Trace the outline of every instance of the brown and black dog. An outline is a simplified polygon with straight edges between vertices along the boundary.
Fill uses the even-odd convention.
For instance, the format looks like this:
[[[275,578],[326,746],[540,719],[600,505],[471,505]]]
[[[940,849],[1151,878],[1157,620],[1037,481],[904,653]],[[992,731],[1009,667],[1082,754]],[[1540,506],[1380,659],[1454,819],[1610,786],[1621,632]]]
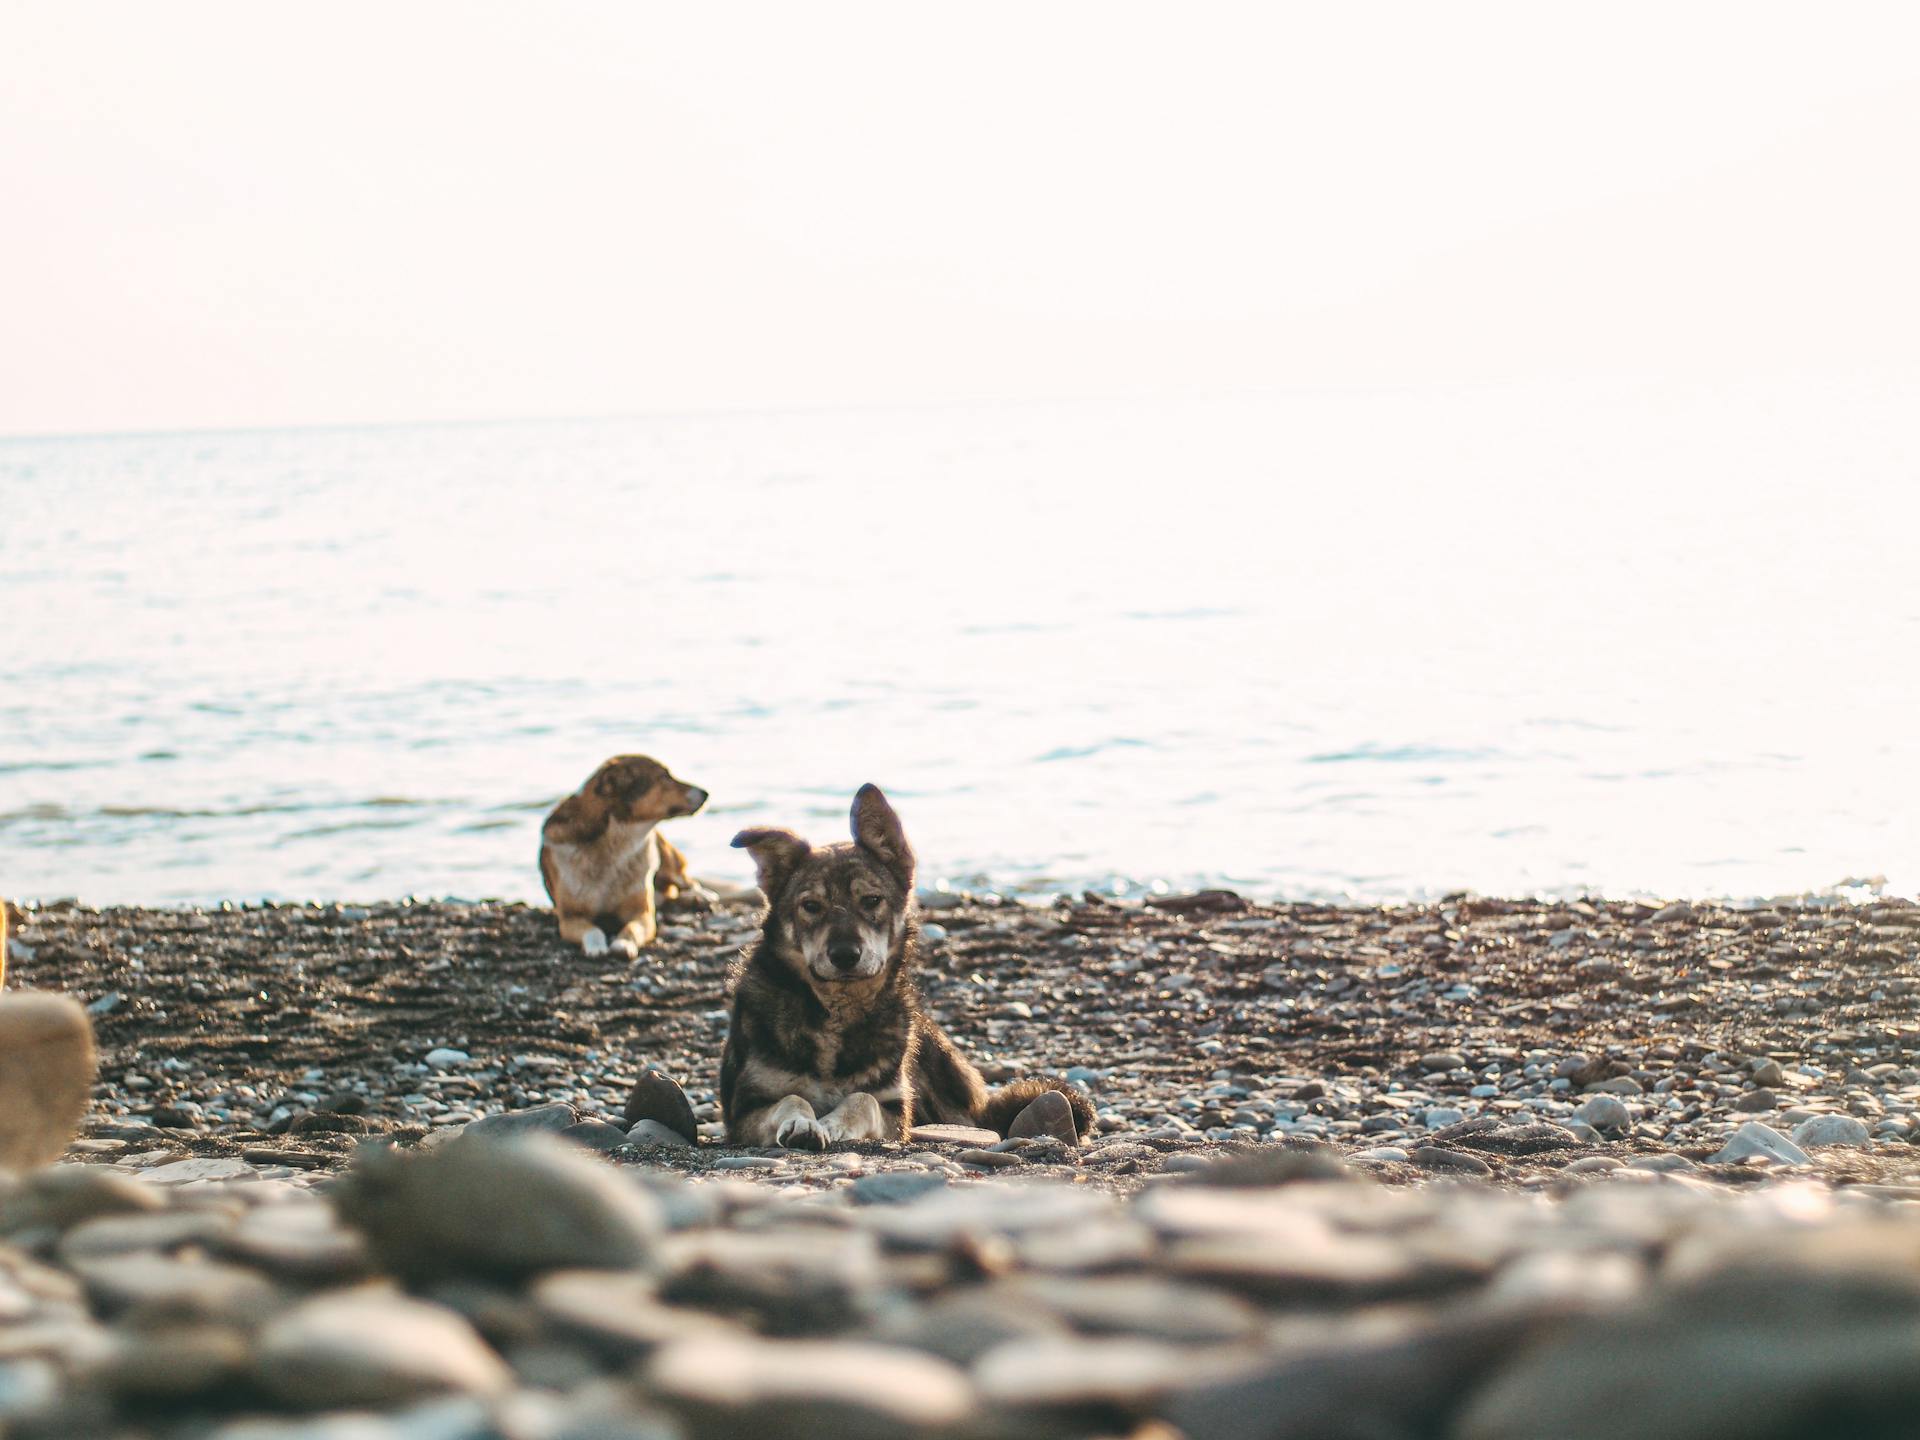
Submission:
[[[540,868],[564,941],[578,944],[589,957],[615,951],[631,959],[656,937],[658,900],[711,898],[689,875],[684,856],[655,831],[662,820],[695,814],[708,799],[707,791],[678,780],[654,759],[639,755],[620,755],[603,762],[575,794],[568,796],[549,814],[542,827]]]
[[[736,964],[720,1091],[729,1140],[734,1144],[820,1149],[837,1142],[902,1140],[915,1122],[980,1125],[1004,1135],[1019,1113],[1046,1091],[1061,1091],[1072,1110],[1076,1134],[1085,1136],[1094,1114],[1082,1091],[1054,1079],[1027,1079],[989,1093],[979,1072],[924,1011],[912,975],[917,937],[913,855],[898,817],[878,787],[868,784],[854,798],[851,820],[854,842],[817,847],[786,829],[749,829],[731,842],[752,854],[767,904],[760,941]]]

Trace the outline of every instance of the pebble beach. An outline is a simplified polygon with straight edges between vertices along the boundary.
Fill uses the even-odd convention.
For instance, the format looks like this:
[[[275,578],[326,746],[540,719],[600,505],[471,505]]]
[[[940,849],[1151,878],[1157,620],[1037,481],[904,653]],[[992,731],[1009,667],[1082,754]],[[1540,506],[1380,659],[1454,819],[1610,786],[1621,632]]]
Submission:
[[[927,1127],[902,1144],[803,1154],[727,1147],[714,1103],[727,968],[756,929],[750,904],[677,914],[635,965],[585,959],[558,941],[548,912],[523,905],[430,903],[98,910],[61,902],[14,912],[10,983],[71,993],[91,1010],[103,1060],[92,1114],[65,1163],[8,1182],[0,1198],[0,1432],[15,1435],[542,1439],[702,1435],[1673,1436],[1906,1435],[1920,1390],[1912,1343],[1920,1317],[1920,906],[1900,900],[1755,906],[1454,898],[1424,906],[1269,905],[1208,891],[1146,900],[926,896],[919,971],[930,1009],[994,1080],[1047,1070],[1086,1087],[1099,1118],[1084,1141]]]

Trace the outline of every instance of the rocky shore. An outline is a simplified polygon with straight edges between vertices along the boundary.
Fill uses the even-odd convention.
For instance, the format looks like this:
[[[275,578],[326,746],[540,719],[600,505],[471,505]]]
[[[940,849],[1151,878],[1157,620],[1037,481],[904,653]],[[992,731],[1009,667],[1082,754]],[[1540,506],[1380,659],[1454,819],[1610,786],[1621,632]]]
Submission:
[[[713,1106],[726,967],[755,924],[748,906],[678,916],[636,966],[588,961],[558,943],[545,912],[509,905],[400,904],[167,911],[35,907],[15,917],[11,984],[68,990],[92,1009],[104,1060],[92,1118],[66,1163],[0,1185],[0,1434],[574,1440],[689,1435],[1687,1436],[1908,1435],[1920,1394],[1920,908],[1903,902],[1761,908],[1457,899],[1411,907],[1267,906],[1212,892],[1139,904],[1090,897],[1045,907],[929,896],[921,972],[932,1010],[993,1077],[1047,1069],[1087,1086],[1100,1117],[1085,1145],[929,1130],[905,1144],[808,1155],[726,1148]]]

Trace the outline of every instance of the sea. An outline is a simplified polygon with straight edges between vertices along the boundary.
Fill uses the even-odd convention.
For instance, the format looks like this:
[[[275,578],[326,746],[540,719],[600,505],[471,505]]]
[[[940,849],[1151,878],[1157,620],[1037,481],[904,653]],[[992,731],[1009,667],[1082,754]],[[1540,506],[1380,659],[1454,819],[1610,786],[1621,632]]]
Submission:
[[[1397,902],[1453,893],[1755,898],[1916,893],[1920,865],[1920,388],[1910,376],[1716,383],[1593,381],[1057,402],[0,440],[0,895],[107,905],[444,897],[542,900],[535,855],[542,815],[609,754],[647,752],[714,799],[667,830],[701,875],[745,884],[752,870],[728,840],[745,825],[786,825],[821,843],[845,838],[852,791],[876,781],[903,814],[925,885],[1035,898],[1223,886],[1261,897]]]

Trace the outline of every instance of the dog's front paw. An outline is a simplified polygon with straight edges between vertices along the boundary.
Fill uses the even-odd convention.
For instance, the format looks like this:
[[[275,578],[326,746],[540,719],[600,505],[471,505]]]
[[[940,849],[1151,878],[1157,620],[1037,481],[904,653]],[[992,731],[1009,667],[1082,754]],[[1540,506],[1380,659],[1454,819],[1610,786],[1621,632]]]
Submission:
[[[614,938],[606,947],[608,951],[631,961],[638,958],[640,947],[639,942],[630,936],[622,934]]]
[[[582,953],[589,957],[598,957],[606,954],[609,949],[609,941],[603,930],[598,927],[593,927],[586,931],[580,941]]]
[[[679,903],[698,912],[711,912],[717,904],[719,897],[715,892],[695,882],[680,890]]]
[[[826,1150],[829,1143],[828,1133],[818,1120],[811,1116],[794,1115],[789,1117],[781,1123],[776,1133],[776,1143],[783,1148],[818,1151]]]
[[[882,1141],[895,1137],[889,1135],[885,1112],[874,1096],[863,1091],[850,1096],[821,1122],[826,1133],[836,1142],[859,1142]]]

